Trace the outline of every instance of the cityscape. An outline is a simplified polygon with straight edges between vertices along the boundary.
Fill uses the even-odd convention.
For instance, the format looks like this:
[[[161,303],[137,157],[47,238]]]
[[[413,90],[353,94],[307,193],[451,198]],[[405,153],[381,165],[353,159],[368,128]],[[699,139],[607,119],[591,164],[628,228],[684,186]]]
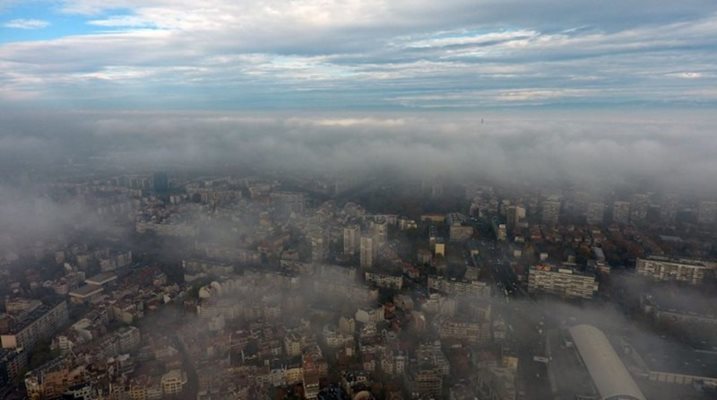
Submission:
[[[0,0],[0,400],[717,400],[717,57],[717,1],[685,0],[672,3],[643,0],[202,0]]]
[[[81,205],[81,219],[102,221],[102,226],[73,221],[60,235],[16,243],[8,232],[3,253],[2,375],[5,398],[146,399],[515,399],[546,398],[708,399],[717,394],[717,318],[714,308],[717,201],[677,198],[655,193],[612,193],[596,197],[579,189],[552,191],[526,186],[501,187],[487,184],[374,176],[343,178],[279,178],[256,175],[202,175],[158,171],[144,174],[87,176],[61,179],[42,185],[48,204],[36,204],[38,214],[68,204]]]

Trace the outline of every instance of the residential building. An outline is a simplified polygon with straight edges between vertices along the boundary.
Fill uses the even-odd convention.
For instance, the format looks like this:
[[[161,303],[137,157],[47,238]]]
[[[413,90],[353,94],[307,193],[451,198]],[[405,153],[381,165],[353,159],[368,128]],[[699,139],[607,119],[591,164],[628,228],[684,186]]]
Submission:
[[[649,277],[656,280],[667,281],[676,281],[694,284],[699,284],[703,282],[707,273],[713,273],[715,270],[715,265],[696,260],[678,259],[652,256],[647,258],[638,258],[636,262],[636,268],[638,275]]]
[[[576,298],[591,299],[598,290],[598,284],[595,274],[580,272],[573,268],[569,267],[561,267],[545,264],[530,266],[528,278],[528,291],[532,293],[546,293],[568,298]]]

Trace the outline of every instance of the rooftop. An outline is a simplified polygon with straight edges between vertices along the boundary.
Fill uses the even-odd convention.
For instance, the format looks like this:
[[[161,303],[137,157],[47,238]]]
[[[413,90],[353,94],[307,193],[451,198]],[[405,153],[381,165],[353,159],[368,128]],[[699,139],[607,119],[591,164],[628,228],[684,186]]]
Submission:
[[[104,272],[86,279],[85,282],[89,284],[98,285],[103,285],[109,282],[117,279],[117,275],[112,272]]]
[[[102,286],[92,284],[88,284],[80,287],[70,292],[69,295],[73,297],[82,298],[86,298],[99,293],[103,291]]]
[[[638,353],[651,371],[668,372],[696,376],[701,376],[717,378],[717,353],[696,350],[684,345],[678,344],[656,336],[649,336],[631,340],[630,344]]]
[[[644,396],[603,332],[591,325],[584,324],[571,327],[569,331],[580,355],[599,393],[604,399],[615,398],[621,398],[639,400],[647,400]]]
[[[44,304],[27,313],[22,314],[18,317],[14,319],[14,323],[10,326],[7,332],[3,332],[3,334],[15,334],[21,331],[38,319],[40,318],[65,301],[59,301],[53,304]]]

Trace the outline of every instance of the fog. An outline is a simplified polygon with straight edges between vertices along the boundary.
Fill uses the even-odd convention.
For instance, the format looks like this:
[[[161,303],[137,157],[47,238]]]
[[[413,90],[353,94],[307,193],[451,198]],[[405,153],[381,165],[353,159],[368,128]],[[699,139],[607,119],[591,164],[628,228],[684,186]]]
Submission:
[[[0,116],[0,164],[6,175],[28,174],[43,166],[85,164],[95,168],[145,172],[160,169],[195,170],[199,168],[251,167],[260,170],[284,170],[311,176],[317,175],[352,176],[383,168],[423,179],[444,176],[463,179],[560,185],[578,185],[606,190],[615,185],[647,186],[652,190],[687,190],[710,195],[717,191],[717,143],[714,139],[714,117],[689,112],[651,113],[543,113],[539,115],[523,111],[513,115],[506,112],[482,115],[458,113],[356,113],[335,115],[319,114],[160,112],[48,112],[39,116],[34,113],[12,112]]]

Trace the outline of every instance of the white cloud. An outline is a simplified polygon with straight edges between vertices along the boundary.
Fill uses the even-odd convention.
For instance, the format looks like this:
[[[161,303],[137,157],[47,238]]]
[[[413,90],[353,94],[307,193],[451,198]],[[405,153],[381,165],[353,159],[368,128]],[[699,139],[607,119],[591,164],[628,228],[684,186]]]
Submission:
[[[86,22],[91,25],[107,27],[137,28],[151,27],[154,26],[153,22],[137,16],[129,15],[120,15],[116,16],[112,16],[104,19],[92,20]]]
[[[463,33],[455,36],[439,37],[412,42],[407,44],[408,48],[429,48],[455,46],[480,45],[485,45],[498,42],[502,42],[516,40],[524,40],[537,37],[540,33],[532,30],[518,30],[516,31],[493,32],[474,35]]]
[[[700,72],[684,71],[686,72],[678,72],[666,74],[667,76],[680,78],[685,79],[699,79],[704,77],[704,74]]]
[[[40,41],[0,44],[0,60],[7,61],[0,70],[0,84],[63,98],[87,97],[89,93],[113,93],[91,85],[124,84],[142,86],[168,97],[189,102],[202,95],[228,102],[258,98],[302,106],[301,98],[338,107],[352,105],[377,107],[407,105],[417,99],[434,107],[491,104],[544,104],[554,102],[610,101],[608,94],[617,102],[682,101],[688,91],[715,80],[712,50],[717,43],[717,4],[699,0],[685,0],[678,6],[657,10],[646,17],[642,11],[647,0],[633,0],[618,7],[586,3],[578,7],[556,0],[447,0],[437,3],[431,0],[207,0],[200,3],[188,0],[63,0],[63,12],[88,15],[88,24],[108,28],[105,32]],[[124,94],[130,106],[135,99],[129,90]],[[465,93],[478,93],[488,97],[472,98]],[[712,101],[707,97],[691,101]]]
[[[50,25],[48,21],[36,19],[14,19],[6,22],[3,26],[7,28],[32,30],[30,29],[41,29],[46,27]]]

